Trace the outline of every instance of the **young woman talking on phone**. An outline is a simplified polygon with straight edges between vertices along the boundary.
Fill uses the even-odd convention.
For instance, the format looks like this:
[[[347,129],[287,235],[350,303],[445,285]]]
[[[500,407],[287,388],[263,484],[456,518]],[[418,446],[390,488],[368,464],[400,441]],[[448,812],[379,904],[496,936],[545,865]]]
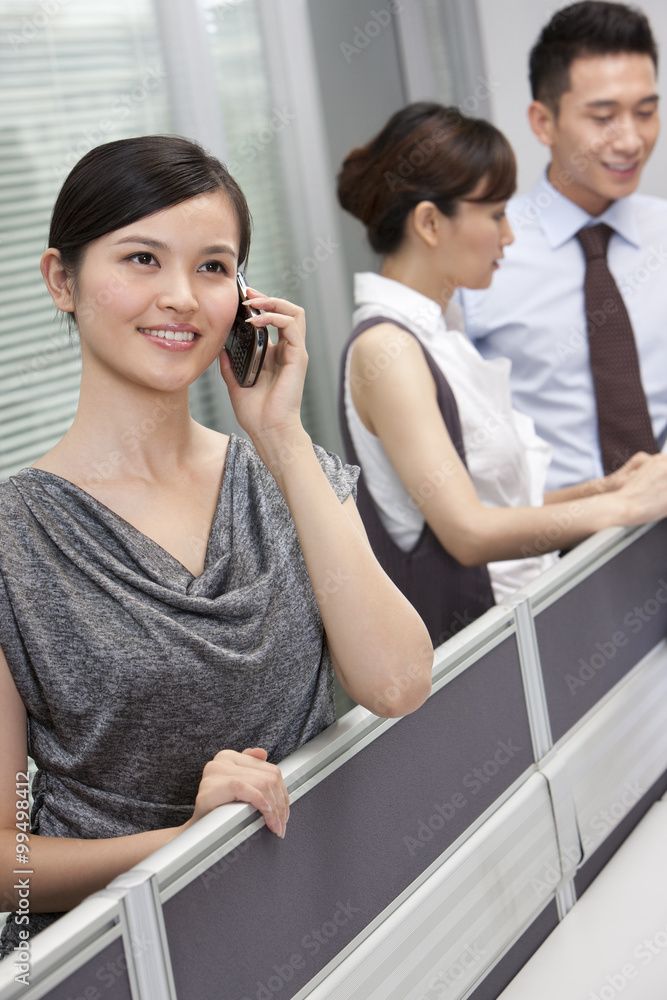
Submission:
[[[28,752],[37,763],[30,842],[32,932],[37,931],[220,804],[242,800],[260,809],[270,830],[283,837],[290,807],[277,762],[334,721],[333,674],[352,698],[380,715],[401,715],[417,709],[429,693],[432,651],[421,619],[376,563],[353,500],[357,472],[312,444],[300,421],[300,406],[307,361],[303,310],[249,288],[249,304],[261,311],[248,325],[277,327],[278,342],[269,346],[263,370],[252,389],[239,386],[224,346],[239,309],[237,271],[249,253],[250,218],[242,191],[220,163],[190,141],[172,137],[141,137],[94,148],[73,168],[57,200],[41,272],[57,308],[75,320],[81,342],[82,378],[78,412],[63,440],[30,467],[0,485],[0,886],[3,899],[12,898],[16,775],[25,771]],[[197,425],[188,412],[188,387],[217,359],[239,423],[250,441]],[[1,939],[4,955],[17,943],[17,922],[10,917]]]
[[[555,557],[545,553],[569,547],[605,526],[638,524],[667,514],[667,457],[638,454],[611,476],[542,496],[550,449],[535,434],[531,420],[511,408],[508,360],[485,361],[459,329],[451,299],[457,287],[486,288],[513,235],[503,210],[516,185],[514,154],[503,135],[487,122],[464,117],[457,109],[419,102],[396,113],[372,141],[348,154],[338,177],[340,205],[364,223],[372,248],[381,255],[381,272],[356,274],[354,330],[344,354],[341,384],[341,420],[349,458],[363,468],[357,500],[377,558],[421,614],[436,645],[545,569]]]

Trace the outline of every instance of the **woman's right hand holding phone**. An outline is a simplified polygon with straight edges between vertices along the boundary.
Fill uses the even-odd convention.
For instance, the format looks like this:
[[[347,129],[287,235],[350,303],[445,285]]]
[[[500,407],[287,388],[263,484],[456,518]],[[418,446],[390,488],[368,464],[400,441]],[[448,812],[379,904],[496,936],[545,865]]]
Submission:
[[[182,827],[183,831],[218,806],[235,802],[248,802],[263,815],[268,829],[283,838],[289,814],[289,796],[280,769],[267,761],[267,752],[260,748],[248,748],[241,753],[228,749],[222,750],[205,765],[197,794],[194,812],[191,819]]]
[[[301,424],[300,410],[308,358],[305,346],[305,315],[302,308],[284,299],[264,296],[252,288],[248,288],[248,302],[262,313],[248,320],[252,325],[261,326],[271,325],[278,330],[278,342],[268,346],[265,361],[257,382],[250,388],[240,388],[224,350],[220,357],[220,368],[239,424],[249,435],[262,458],[269,468],[279,473],[282,465],[281,457],[294,448],[301,446],[306,435]]]

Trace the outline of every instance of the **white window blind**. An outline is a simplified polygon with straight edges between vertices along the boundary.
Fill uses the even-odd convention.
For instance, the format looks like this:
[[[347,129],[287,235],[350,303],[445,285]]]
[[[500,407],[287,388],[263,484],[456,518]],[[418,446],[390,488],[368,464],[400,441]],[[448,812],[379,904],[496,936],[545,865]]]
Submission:
[[[38,262],[47,242],[50,216],[55,197],[68,171],[87,150],[103,142],[138,134],[169,131],[165,76],[150,0],[52,0],[40,3],[17,0],[0,0],[0,481],[30,463],[54,445],[70,425],[77,406],[80,364],[76,335],[70,340],[43,285]]]
[[[46,291],[39,272],[39,259],[46,245],[53,202],[65,176],[80,156],[99,143],[134,135],[171,132],[166,69],[155,11],[169,10],[165,0],[0,0],[0,481],[32,462],[55,444],[69,427],[77,407],[80,366],[77,335],[70,337]],[[266,68],[266,50],[256,0],[200,0],[205,18],[221,116],[228,145],[228,164],[247,196],[255,223],[248,278],[257,288],[300,302],[299,285],[308,278],[290,243],[296,205],[288,211],[281,169],[280,142],[288,141],[297,110],[274,100]],[[218,374],[210,370],[194,385],[190,400],[195,418],[215,428],[221,419],[220,393],[226,393]],[[303,419],[314,440],[326,440],[327,421],[312,372],[304,392]],[[311,366],[321,365],[315,322],[310,318]],[[193,67],[175,66],[173,73],[193,72]]]
[[[227,147],[227,167],[240,185],[248,201],[253,217],[253,237],[248,276],[251,283],[270,294],[286,295],[285,277],[292,257],[280,183],[276,142],[293,119],[293,109],[278,107],[272,102],[265,71],[262,41],[255,3],[249,0],[206,0],[206,25],[210,44]]]
[[[248,201],[253,218],[253,235],[248,271],[248,283],[271,295],[276,295],[302,305],[299,287],[309,274],[299,268],[290,237],[291,225],[282,181],[279,148],[296,118],[297,109],[276,101],[272,95],[266,68],[267,55],[256,0],[204,0],[206,25],[214,67],[221,113],[227,145],[227,166],[240,185]],[[321,401],[312,380],[313,367],[319,360],[318,345],[314,343],[315,325],[311,318],[309,329],[310,375],[306,379],[302,407],[302,421],[315,441],[324,441]]]

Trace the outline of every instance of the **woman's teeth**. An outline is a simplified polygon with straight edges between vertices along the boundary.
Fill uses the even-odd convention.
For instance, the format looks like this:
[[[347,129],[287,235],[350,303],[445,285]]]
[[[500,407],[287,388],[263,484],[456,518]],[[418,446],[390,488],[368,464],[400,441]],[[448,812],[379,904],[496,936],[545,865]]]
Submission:
[[[181,342],[190,341],[194,340],[195,334],[192,332],[180,331],[176,331],[168,329],[155,329],[139,328],[139,331],[145,334],[158,337],[164,339]]]

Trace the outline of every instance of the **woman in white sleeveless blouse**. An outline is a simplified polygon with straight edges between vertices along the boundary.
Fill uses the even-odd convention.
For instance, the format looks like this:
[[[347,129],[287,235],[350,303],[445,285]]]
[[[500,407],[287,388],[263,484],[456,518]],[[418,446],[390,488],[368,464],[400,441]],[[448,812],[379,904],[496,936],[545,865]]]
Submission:
[[[380,316],[382,321],[364,328],[349,347],[344,372],[344,417],[365,482],[381,522],[391,541],[409,556],[427,523],[442,547],[466,568],[487,563],[497,602],[550,566],[556,552],[609,525],[631,525],[656,519],[667,513],[667,457],[637,454],[614,475],[543,495],[550,448],[536,436],[531,420],[511,407],[508,360],[484,361],[460,328],[460,311],[452,299],[457,288],[487,288],[513,235],[503,210],[515,188],[514,154],[502,134],[487,122],[468,118],[455,109],[423,101],[399,110],[372,141],[348,154],[339,175],[338,192],[341,205],[365,225],[372,248],[381,255],[380,274],[356,274],[354,327]],[[468,468],[456,450],[436,400],[436,386],[426,359],[427,353],[447,379],[458,408]]]

